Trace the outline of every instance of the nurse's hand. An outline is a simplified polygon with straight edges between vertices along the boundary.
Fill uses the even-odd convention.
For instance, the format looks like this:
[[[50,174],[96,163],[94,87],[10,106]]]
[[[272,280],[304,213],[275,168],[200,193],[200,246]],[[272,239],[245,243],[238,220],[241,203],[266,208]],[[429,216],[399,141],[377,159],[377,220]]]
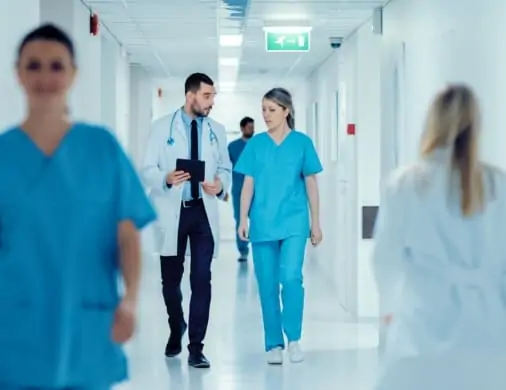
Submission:
[[[216,177],[214,182],[204,182],[202,185],[203,190],[208,194],[212,196],[216,196],[217,195],[222,191],[223,187],[221,180],[217,177]]]
[[[120,304],[116,310],[114,318],[114,322],[112,331],[112,335],[113,341],[119,344],[122,344],[128,341],[133,335],[135,331],[136,323],[136,310],[134,302],[125,298]]]
[[[311,237],[310,237],[312,245],[315,246],[319,245],[321,242],[323,238],[321,227],[319,225],[315,225],[311,227]]]
[[[175,186],[180,184],[190,179],[190,174],[183,171],[173,171],[167,175],[166,178],[166,183],[171,186]]]
[[[248,222],[240,222],[238,230],[238,234],[239,238],[243,241],[248,241],[249,239],[249,227]]]

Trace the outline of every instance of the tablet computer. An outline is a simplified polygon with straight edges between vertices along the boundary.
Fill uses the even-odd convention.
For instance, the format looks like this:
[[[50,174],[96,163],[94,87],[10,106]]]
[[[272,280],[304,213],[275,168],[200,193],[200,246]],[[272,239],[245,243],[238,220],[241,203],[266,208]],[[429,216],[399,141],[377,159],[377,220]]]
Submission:
[[[200,160],[180,159],[176,159],[176,171],[183,171],[191,175],[190,181],[205,182],[205,162]]]

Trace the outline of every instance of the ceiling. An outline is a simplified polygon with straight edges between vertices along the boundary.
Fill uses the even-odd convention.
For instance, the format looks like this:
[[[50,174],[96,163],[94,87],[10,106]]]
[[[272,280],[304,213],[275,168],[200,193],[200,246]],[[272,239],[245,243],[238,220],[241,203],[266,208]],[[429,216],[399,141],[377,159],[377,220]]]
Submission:
[[[306,76],[332,53],[329,42],[329,37],[345,37],[371,17],[373,8],[385,4],[386,0],[86,0],[87,4],[96,11],[109,30],[124,44],[132,62],[140,64],[155,78],[183,78],[195,71],[206,73],[218,81],[223,91],[234,84],[234,89],[249,90],[263,84],[281,83]],[[265,50],[265,26],[296,26],[311,27],[311,51],[304,53],[270,53]],[[228,47],[219,44],[228,35]],[[230,46],[233,40],[241,40],[240,45]]]

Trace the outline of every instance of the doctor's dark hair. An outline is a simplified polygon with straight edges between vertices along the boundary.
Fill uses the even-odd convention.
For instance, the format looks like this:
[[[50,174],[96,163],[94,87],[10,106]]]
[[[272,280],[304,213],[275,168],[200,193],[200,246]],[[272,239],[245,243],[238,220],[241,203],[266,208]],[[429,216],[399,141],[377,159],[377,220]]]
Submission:
[[[62,29],[53,24],[44,24],[26,34],[22,40],[18,47],[17,54],[17,61],[18,63],[24,49],[29,43],[37,41],[45,41],[58,43],[64,46],[68,51],[73,62],[75,63],[75,57],[76,57],[74,44],[72,40],[68,34]]]
[[[201,86],[202,83],[207,85],[214,86],[214,82],[213,81],[210,77],[205,74],[201,73],[193,73],[186,79],[185,84],[185,94],[189,92],[193,92],[194,93],[200,90]]]
[[[295,127],[295,116],[292,98],[290,92],[283,88],[274,88],[269,91],[264,95],[263,99],[271,101],[275,103],[284,109],[289,111],[288,115],[286,119],[288,127],[293,130]]]
[[[428,156],[439,148],[449,148],[451,152],[451,168],[460,175],[460,187],[461,209],[463,215],[469,216],[483,209],[484,203],[484,183],[483,166],[478,157],[478,142],[480,122],[479,104],[473,91],[465,85],[450,85],[437,95],[429,110],[426,127],[421,142],[421,156]]]

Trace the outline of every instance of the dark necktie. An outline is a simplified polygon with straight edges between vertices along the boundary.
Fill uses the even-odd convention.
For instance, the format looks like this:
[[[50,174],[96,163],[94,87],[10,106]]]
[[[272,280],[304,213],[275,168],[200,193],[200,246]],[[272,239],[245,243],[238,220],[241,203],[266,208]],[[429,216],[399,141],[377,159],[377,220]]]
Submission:
[[[191,156],[190,156],[192,160],[199,160],[198,139],[198,128],[196,120],[191,121]],[[191,179],[191,195],[193,199],[199,199],[199,183]]]

